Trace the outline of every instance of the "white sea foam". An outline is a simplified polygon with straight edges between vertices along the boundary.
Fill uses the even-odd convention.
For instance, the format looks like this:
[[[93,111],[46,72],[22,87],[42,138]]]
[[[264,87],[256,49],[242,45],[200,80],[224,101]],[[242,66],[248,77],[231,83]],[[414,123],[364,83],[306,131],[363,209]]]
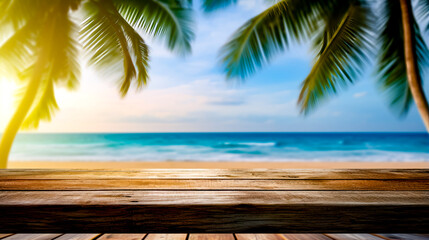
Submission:
[[[241,142],[243,143],[239,143],[239,144],[251,146],[259,146],[266,147],[275,146],[276,144],[276,142]]]
[[[27,136],[24,140],[17,141],[12,152],[11,159],[24,161],[41,160],[64,161],[271,161],[275,162],[302,161],[363,161],[367,162],[396,161],[406,162],[411,161],[429,161],[429,140],[427,135],[410,136],[390,135],[379,137],[371,135],[348,135],[344,134],[337,137],[332,135],[308,135],[304,134],[300,135],[258,134],[253,135],[227,134],[187,134],[163,134],[141,135],[114,135],[104,134],[84,135],[80,139],[78,135],[72,135],[72,140],[68,141],[68,135],[43,135],[43,141],[39,141],[36,135]]]

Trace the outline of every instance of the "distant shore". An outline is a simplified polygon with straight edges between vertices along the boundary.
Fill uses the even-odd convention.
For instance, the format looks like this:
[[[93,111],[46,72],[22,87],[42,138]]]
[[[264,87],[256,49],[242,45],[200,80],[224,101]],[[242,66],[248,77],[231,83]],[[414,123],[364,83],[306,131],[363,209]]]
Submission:
[[[171,162],[167,161],[163,162],[86,162],[82,161],[76,162],[64,162],[42,161],[10,161],[7,168],[42,168],[53,169],[58,168],[81,169],[129,169],[162,168],[192,168],[190,169],[206,168],[213,169],[218,168],[222,169],[243,168],[273,168],[296,169],[307,169],[311,168],[324,169],[364,168],[429,168],[429,162],[196,162],[178,161]]]

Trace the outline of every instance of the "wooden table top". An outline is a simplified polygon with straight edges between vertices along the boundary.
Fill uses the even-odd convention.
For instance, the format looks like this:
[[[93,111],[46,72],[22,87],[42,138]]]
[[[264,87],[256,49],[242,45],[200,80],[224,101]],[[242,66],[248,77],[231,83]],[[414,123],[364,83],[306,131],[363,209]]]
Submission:
[[[136,234],[112,234],[108,233],[106,234],[0,234],[0,239],[3,240],[429,240],[429,234],[146,234],[142,233]]]
[[[222,169],[164,169],[132,170],[16,170],[0,170],[0,232],[103,232],[126,233],[154,232],[161,233],[299,233],[330,233],[347,232],[352,233],[375,232],[429,232],[429,169],[370,169],[330,170],[244,169],[240,170]]]

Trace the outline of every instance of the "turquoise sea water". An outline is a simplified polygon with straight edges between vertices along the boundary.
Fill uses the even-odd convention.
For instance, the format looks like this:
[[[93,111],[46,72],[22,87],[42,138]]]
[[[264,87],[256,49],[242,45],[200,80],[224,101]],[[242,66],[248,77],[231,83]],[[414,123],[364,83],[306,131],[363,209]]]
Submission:
[[[425,161],[429,161],[429,135],[425,133],[131,133],[115,134],[103,133],[89,134],[19,134],[12,149],[11,160],[36,160],[71,161],[88,160],[101,161],[105,160],[122,161],[190,161],[194,160],[203,161]]]

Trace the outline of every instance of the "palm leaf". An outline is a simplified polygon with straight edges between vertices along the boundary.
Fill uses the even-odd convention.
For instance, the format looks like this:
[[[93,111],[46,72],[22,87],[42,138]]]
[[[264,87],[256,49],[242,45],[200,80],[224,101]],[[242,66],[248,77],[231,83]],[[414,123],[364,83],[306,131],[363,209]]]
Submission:
[[[169,48],[179,53],[186,53],[191,51],[191,42],[194,37],[192,29],[191,9],[184,5],[183,1],[159,0],[148,0],[144,1],[136,0],[130,0],[126,1],[118,0],[114,0],[121,14],[133,27],[142,29],[147,33],[157,38],[165,39]]]
[[[122,96],[125,96],[133,79],[136,75],[136,71],[134,66],[125,34],[119,23],[119,21],[114,13],[115,8],[110,1],[104,1],[102,5],[99,1],[88,1],[85,5],[86,13],[88,17],[85,21],[81,33],[84,44],[84,48],[91,54],[90,64],[95,65],[102,69],[110,68],[113,65],[121,61],[123,62],[123,75],[119,79],[120,91]]]
[[[45,84],[40,88],[39,92],[41,92],[40,96],[37,100],[35,105],[25,119],[21,126],[22,129],[37,129],[41,121],[50,121],[53,115],[59,108],[55,98],[54,90],[53,81],[49,80],[44,81]]]
[[[63,0],[54,2],[49,5],[49,9],[40,12],[34,13],[32,18],[28,18],[25,24],[23,23],[21,27],[15,29],[12,34],[0,47],[0,61],[8,67],[2,67],[8,72],[20,73],[21,76],[28,72],[35,60],[35,56],[38,54],[40,46],[37,42],[50,42],[50,47],[49,56],[46,56],[48,62],[53,65],[53,69],[58,72],[53,76],[59,83],[59,79],[63,79],[68,87],[75,87],[79,73],[79,64],[77,60],[78,51],[77,48],[77,42],[74,40],[76,36],[76,26],[74,22],[70,20],[68,13],[69,8],[71,3],[78,1],[76,0]],[[55,21],[54,27],[55,29],[55,42],[50,39],[43,39],[47,37],[40,33],[40,26],[46,25],[47,18],[51,21]],[[22,2],[21,1],[12,1],[12,6],[19,5],[15,2]],[[26,0],[22,1],[28,3]],[[22,79],[26,79],[24,76]]]
[[[379,32],[380,52],[377,66],[379,74],[378,81],[383,91],[387,92],[392,108],[399,110],[399,114],[405,114],[409,109],[413,101],[407,80],[405,59],[404,50],[404,41],[402,25],[401,10],[399,2],[393,1],[385,0],[381,7],[383,15],[379,24],[380,28]],[[413,17],[413,23],[415,31],[415,40],[417,52],[417,61],[420,72],[423,73],[423,69],[427,66],[429,54],[428,49],[421,35],[415,19]]]
[[[59,7],[62,8],[55,17],[55,19],[50,18],[56,22],[55,27],[55,42],[50,46],[54,49],[50,57],[51,79],[57,84],[65,86],[70,89],[75,89],[78,84],[78,79],[80,75],[79,52],[78,48],[79,44],[76,40],[78,36],[78,28],[76,24],[67,13],[68,11],[76,0],[67,0],[69,1],[62,0]]]
[[[274,55],[287,47],[292,39],[299,41],[306,39],[314,32],[317,27],[317,22],[327,5],[330,6],[330,1],[326,1],[310,0],[306,1],[296,0],[284,0],[275,4],[243,25],[221,49],[221,57],[224,68],[228,78],[239,78],[244,79],[271,60]]]
[[[4,41],[0,47],[0,64],[4,64],[2,65],[1,70],[3,74],[10,74],[16,76],[20,72],[27,68],[31,64],[32,64],[34,52],[36,51],[35,39],[38,33],[38,28],[36,27],[38,24],[38,19],[35,18],[18,29],[5,41]]]
[[[122,28],[130,44],[130,47],[133,53],[134,61],[135,66],[137,70],[137,79],[136,85],[137,89],[141,89],[142,87],[146,85],[149,78],[148,74],[149,64],[149,49],[142,37],[138,34],[134,28],[122,17],[116,9],[114,11],[112,8],[112,12],[115,16],[118,21],[118,23]]]
[[[101,4],[94,2],[88,2],[86,5],[87,12],[89,17],[85,22],[82,32],[82,37],[84,40],[84,47],[92,53],[91,63],[99,66],[103,68],[109,68],[117,62],[123,61],[123,70],[124,74],[120,79],[120,93],[125,97],[134,79],[138,89],[147,84],[148,79],[149,57],[149,50],[143,39],[134,29],[122,16],[118,11],[115,5],[111,2],[106,1]]]
[[[429,0],[419,0],[417,3],[416,11],[419,18],[419,22],[423,23],[421,24],[426,24],[426,28],[425,26],[424,29],[425,31],[429,31]]]
[[[90,56],[89,63],[90,65],[94,65],[103,69],[122,61],[121,46],[117,39],[115,30],[109,23],[102,14],[99,13],[97,5],[91,1],[87,1],[84,6],[84,11],[87,15],[87,18],[83,21],[81,30],[80,31],[80,38],[83,44],[83,47]]]
[[[344,88],[348,83],[352,83],[358,74],[362,72],[365,62],[367,62],[369,52],[367,50],[371,44],[369,40],[370,36],[370,9],[356,1],[349,1],[350,5],[342,9],[346,10],[342,14],[338,14],[340,8],[335,8],[336,14],[329,16],[331,19],[325,23],[325,27],[322,32],[323,37],[319,37],[316,43],[320,44],[320,48],[319,53],[310,73],[304,81],[302,85],[302,89],[298,101],[302,112],[307,113],[315,107],[322,100],[328,96],[337,93],[340,88]]]
[[[34,63],[19,74],[23,80],[34,78],[35,71],[41,72],[42,83],[37,92],[36,98],[29,113],[23,123],[22,128],[38,128],[40,121],[50,121],[53,115],[58,108],[54,92],[54,84],[59,84],[71,88],[76,87],[78,76],[80,72],[79,65],[77,59],[78,52],[75,39],[76,33],[76,28],[75,24],[69,17],[69,10],[71,5],[75,0],[63,0],[51,5],[51,10],[46,12],[41,20],[42,28],[36,39],[35,45],[39,47],[33,56]]]
[[[42,14],[40,13],[45,13],[51,9],[53,5],[51,1],[41,0],[1,0],[6,2],[1,4],[0,6],[6,8],[2,10],[4,14],[1,18],[0,31],[6,25],[11,25],[16,28],[20,28],[23,25],[27,23],[31,20],[36,16]]]
[[[124,30],[124,32],[127,36],[128,39],[131,44],[131,47],[133,51],[135,60],[134,61],[137,71],[137,89],[139,89],[147,84],[149,78],[148,74],[149,64],[149,49],[142,37],[124,20],[123,20],[121,16],[117,16],[122,19],[120,23]]]

